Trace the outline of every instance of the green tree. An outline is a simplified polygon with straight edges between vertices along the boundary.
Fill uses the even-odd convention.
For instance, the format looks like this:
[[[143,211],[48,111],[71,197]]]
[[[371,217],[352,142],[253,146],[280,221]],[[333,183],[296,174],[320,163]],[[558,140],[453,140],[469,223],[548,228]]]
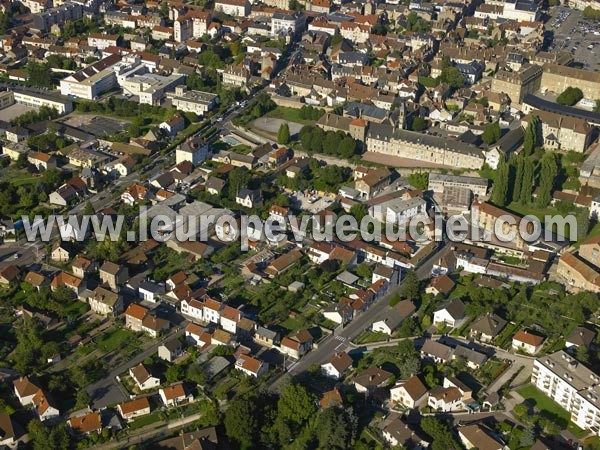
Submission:
[[[10,19],[8,15],[4,13],[0,13],[0,34],[6,34],[8,29],[10,28]]]
[[[589,356],[588,349],[584,346],[586,345],[581,345],[577,346],[575,354],[577,359],[578,360],[586,364],[589,360]]]
[[[541,160],[540,179],[540,185],[536,201],[539,206],[543,208],[548,206],[552,198],[552,193],[558,174],[558,166],[555,154],[553,153],[545,153]]]
[[[289,126],[287,122],[285,122],[280,125],[278,133],[278,138],[277,140],[279,145],[287,145],[290,141],[290,131]]]
[[[316,435],[319,445],[318,449],[332,449],[332,450],[348,448],[351,435],[350,427],[343,410],[340,408],[327,408],[320,413],[317,417],[316,426]]]
[[[350,214],[356,219],[359,225],[361,221],[367,214],[368,213],[366,205],[365,205],[361,203],[356,203],[358,204],[353,205],[350,210]]]
[[[498,123],[491,123],[487,124],[482,135],[482,138],[486,145],[490,145],[495,143],[499,140],[501,135],[501,131],[500,127]]]
[[[193,363],[195,364],[190,365],[187,371],[187,379],[201,386],[205,385],[207,379],[206,372],[202,366],[197,363]]]
[[[524,159],[523,176],[521,186],[521,190],[519,198],[519,202],[522,204],[530,203],[534,186],[534,161],[528,157]]]
[[[528,425],[523,431],[520,441],[520,445],[524,447],[529,447],[533,445],[535,441],[535,430],[533,426],[534,425]]]
[[[413,300],[418,298],[420,290],[420,284],[416,272],[413,270],[409,270],[406,275],[402,283],[401,292],[401,296],[406,299],[411,299]]]
[[[532,155],[534,151],[537,144],[537,135],[538,121],[537,117],[532,114],[531,113],[528,123],[527,127],[525,131],[523,148],[521,154],[524,158]]]
[[[525,417],[528,413],[528,409],[527,405],[523,404],[517,404],[513,409],[513,413],[517,418],[521,418]]]
[[[515,176],[514,177],[514,181],[512,193],[512,201],[519,201],[521,190],[523,178],[524,162],[522,157],[519,155],[514,157],[512,161],[514,169]]]
[[[418,116],[413,120],[411,127],[412,131],[421,131],[426,129],[427,127],[427,123],[422,117]]]
[[[255,403],[257,396],[252,394],[241,397],[239,397],[232,401],[226,411],[224,420],[227,436],[237,444],[237,447],[243,450],[252,448],[254,442],[258,441],[257,436],[259,431],[259,422],[256,416],[257,409]]]
[[[85,389],[81,389],[77,392],[76,401],[76,408],[84,408],[90,405],[90,396],[86,390]]]
[[[556,98],[556,102],[562,105],[570,106],[574,105],[578,102],[583,98],[583,94],[580,88],[568,87]]]
[[[180,365],[170,365],[166,371],[166,378],[169,383],[173,383],[184,380],[184,370],[182,366]]]
[[[433,441],[431,448],[433,450],[442,450],[457,449],[461,448],[460,444],[455,440],[447,422],[435,417],[424,417],[421,422],[421,427],[425,433],[431,437]]]
[[[417,189],[425,190],[428,188],[429,174],[428,172],[419,172],[415,173],[412,173],[408,176],[408,180],[411,185]]]
[[[277,409],[279,417],[286,422],[291,429],[298,429],[316,412],[315,399],[302,385],[290,384],[284,388],[278,401]]]
[[[28,82],[33,85],[39,87],[53,87],[52,74],[51,70],[47,64],[41,64],[34,61],[30,61],[27,65],[26,68],[28,75]]]
[[[25,153],[20,153],[17,159],[16,163],[16,167],[20,169],[27,167],[28,161],[27,162],[27,157]]]
[[[335,32],[331,40],[331,47],[333,47],[339,45],[343,40],[343,38],[340,33],[338,29],[336,28]]]
[[[492,202],[498,206],[503,207],[508,203],[509,185],[509,167],[507,163],[503,160],[501,160],[498,169],[497,175],[494,183],[492,195]]]
[[[95,214],[95,210],[91,202],[89,201],[87,201],[84,207],[83,212],[84,215],[90,215],[90,216]]]
[[[64,422],[49,428],[43,425],[39,420],[35,419],[30,422],[28,427],[30,444],[31,442],[33,450],[68,450],[70,447],[70,438]]]
[[[465,81],[464,77],[456,67],[452,66],[447,67],[443,68],[440,77],[442,81],[449,84],[452,88],[456,89],[460,88],[464,85]]]

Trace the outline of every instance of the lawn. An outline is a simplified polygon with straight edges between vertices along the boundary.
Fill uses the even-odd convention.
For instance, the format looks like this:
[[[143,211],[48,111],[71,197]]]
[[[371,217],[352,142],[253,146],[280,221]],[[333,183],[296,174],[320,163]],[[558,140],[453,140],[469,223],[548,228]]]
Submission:
[[[577,437],[581,438],[587,435],[587,431],[581,429],[571,422],[570,417],[570,413],[553,400],[548,397],[542,392],[532,385],[527,385],[517,390],[518,393],[527,401],[534,404],[535,409],[540,411],[540,414],[561,425],[567,424],[567,430]]]
[[[159,411],[152,412],[154,413],[143,416],[136,420],[132,422],[129,426],[129,430],[135,430],[146,426],[156,422],[160,421],[161,419]]]
[[[113,351],[117,349],[122,347],[128,341],[134,338],[133,334],[129,331],[124,329],[116,328],[111,331],[103,335],[101,340],[98,344],[98,347],[107,352]]]
[[[366,330],[358,336],[355,340],[355,344],[365,344],[374,342],[383,341],[390,338],[390,336],[382,332],[377,332]]]
[[[276,108],[268,112],[264,117],[268,117],[281,119],[293,122],[304,124],[313,124],[316,122],[313,120],[302,119],[300,116],[300,109],[280,106],[277,106]]]
[[[17,187],[28,184],[36,183],[40,179],[39,175],[30,173],[24,169],[18,169],[13,166],[6,169],[2,172],[2,177],[3,181],[8,181],[13,186]]]

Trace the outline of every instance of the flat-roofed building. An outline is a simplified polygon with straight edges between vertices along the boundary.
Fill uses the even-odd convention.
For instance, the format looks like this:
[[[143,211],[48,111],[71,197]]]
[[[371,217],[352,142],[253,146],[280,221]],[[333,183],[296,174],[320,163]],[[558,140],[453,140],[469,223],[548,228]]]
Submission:
[[[174,107],[181,111],[194,113],[199,116],[203,116],[216,107],[219,102],[219,96],[213,93],[194,90],[188,90],[185,86],[177,86],[174,93],[167,93],[167,98],[170,98]]]
[[[166,91],[184,83],[185,83],[185,75],[181,74],[174,74],[167,76],[163,76],[151,73],[145,74],[137,74],[124,79],[120,84],[124,92],[133,95],[138,96],[140,104],[159,105],[164,96]]]

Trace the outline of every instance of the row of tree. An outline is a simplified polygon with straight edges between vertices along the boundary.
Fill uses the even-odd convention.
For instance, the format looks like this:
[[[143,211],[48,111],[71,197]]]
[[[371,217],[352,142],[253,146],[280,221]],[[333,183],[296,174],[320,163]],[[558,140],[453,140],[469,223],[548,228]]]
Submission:
[[[351,408],[331,407],[317,412],[315,396],[300,385],[291,384],[285,387],[279,397],[263,393],[251,392],[232,401],[225,414],[225,427],[228,437],[234,442],[234,446],[243,450],[258,448],[304,448],[343,449],[348,448],[356,434],[358,423],[356,416]]]
[[[359,153],[359,147],[357,142],[351,137],[340,131],[336,132],[332,131],[325,131],[320,128],[315,126],[307,125],[300,130],[300,141],[305,151],[312,153],[321,153],[327,155],[331,155],[343,158],[350,158]]]
[[[499,206],[505,206],[511,202],[518,202],[525,205],[531,201],[535,187],[539,186],[536,202],[537,206],[544,208],[548,206],[552,199],[552,191],[557,183],[560,169],[557,157],[553,152],[544,153],[541,159],[537,160],[535,154],[538,143],[538,118],[532,114],[525,132],[523,148],[519,155],[513,155],[508,163],[503,160],[499,165],[492,195],[492,202]]]
[[[492,196],[492,202],[499,206],[507,206],[511,201],[526,204],[531,202],[533,192],[536,186],[539,187],[536,199],[536,205],[542,208],[547,207],[552,199],[552,191],[556,184],[559,172],[559,167],[555,153],[545,153],[537,165],[533,157],[521,155],[513,156],[509,163],[501,162],[494,185]]]

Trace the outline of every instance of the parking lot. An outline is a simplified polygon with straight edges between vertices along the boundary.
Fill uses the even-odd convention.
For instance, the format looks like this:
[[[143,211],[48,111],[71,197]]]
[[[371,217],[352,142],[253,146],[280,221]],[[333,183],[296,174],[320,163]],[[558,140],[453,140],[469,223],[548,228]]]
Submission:
[[[300,209],[307,211],[314,214],[325,209],[333,203],[333,199],[329,198],[324,198],[317,195],[312,195],[307,193],[306,196],[303,192],[299,192],[292,195],[292,200],[296,206]]]
[[[71,114],[64,122],[68,125],[78,128],[97,137],[102,137],[116,134],[127,129],[128,125],[128,122],[104,116],[93,116],[82,114]]]
[[[583,69],[595,71],[600,70],[600,60],[599,56],[600,48],[600,30],[595,22],[584,18],[582,11],[561,7],[557,7],[549,9],[550,18],[546,25],[548,30],[554,33],[554,39],[548,50],[554,52],[562,51],[570,53],[574,58],[576,65],[580,64]]]

